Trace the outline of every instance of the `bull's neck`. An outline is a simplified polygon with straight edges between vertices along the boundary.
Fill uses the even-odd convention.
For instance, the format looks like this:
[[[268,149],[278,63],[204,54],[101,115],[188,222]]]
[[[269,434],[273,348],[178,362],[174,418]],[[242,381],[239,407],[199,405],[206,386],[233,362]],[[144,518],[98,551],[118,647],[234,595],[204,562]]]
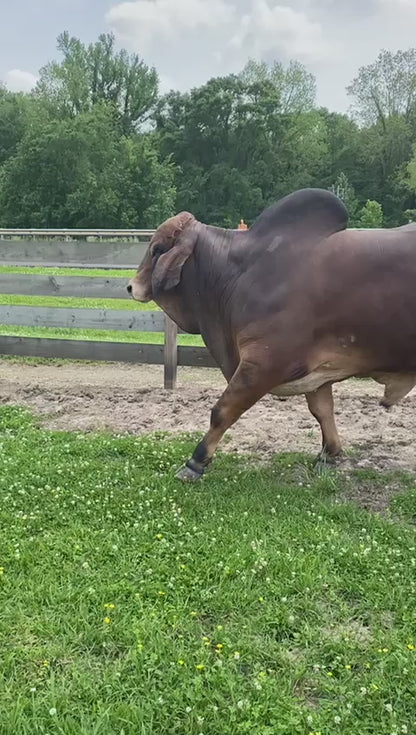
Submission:
[[[242,247],[245,233],[211,226],[205,226],[199,235],[194,255],[195,259],[195,269],[196,285],[202,298],[205,295],[209,297],[220,298],[222,293],[227,290],[237,272],[234,254],[237,249]]]

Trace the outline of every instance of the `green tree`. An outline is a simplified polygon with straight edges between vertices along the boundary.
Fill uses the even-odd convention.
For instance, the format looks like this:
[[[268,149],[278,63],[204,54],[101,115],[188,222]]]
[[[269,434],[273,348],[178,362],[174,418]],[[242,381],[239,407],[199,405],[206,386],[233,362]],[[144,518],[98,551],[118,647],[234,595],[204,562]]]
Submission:
[[[313,109],[316,98],[316,81],[314,75],[307,71],[305,67],[297,61],[290,61],[289,65],[285,68],[283,64],[276,61],[269,65],[263,61],[249,60],[239,77],[252,91],[257,85],[268,84],[275,94],[278,105],[275,111],[282,113],[296,113],[303,112]]]
[[[381,228],[383,225],[383,211],[380,202],[368,200],[365,205],[358,214],[356,226],[360,228]]]
[[[359,73],[348,88],[348,92],[353,100],[353,111],[363,126],[362,136],[365,153],[365,160],[368,176],[365,188],[366,197],[380,201],[384,209],[386,222],[391,225],[401,223],[405,209],[412,205],[404,174],[407,163],[411,157],[412,143],[416,134],[416,48],[394,53],[383,50],[373,64],[360,68]]]
[[[7,160],[16,153],[18,143],[22,138],[29,123],[30,114],[29,109],[31,101],[27,95],[11,93],[4,88],[0,86],[0,166]]]
[[[50,103],[61,116],[72,116],[91,110],[92,106],[103,101],[112,105],[125,133],[129,133],[147,120],[156,102],[158,93],[158,76],[155,68],[150,68],[136,55],[129,55],[125,50],[115,51],[115,40],[112,34],[100,35],[98,41],[87,46],[78,39],[65,32],[58,37],[57,48],[64,58],[59,62],[55,61],[51,62],[41,69],[36,89],[36,94]]]
[[[105,104],[97,104],[90,112],[82,113],[71,119],[40,121],[38,125],[32,125],[18,147],[16,155],[8,160],[3,167],[0,182],[0,211],[3,225],[14,227],[154,227],[163,219],[172,214],[174,194],[172,165],[159,159],[156,142],[152,136],[121,137],[111,111]]]
[[[344,172],[341,172],[334,183],[329,188],[337,197],[343,201],[347,208],[349,213],[350,223],[356,222],[355,221],[358,205],[357,197],[353,188]]]
[[[416,48],[411,48],[405,51],[399,50],[396,54],[383,49],[374,63],[360,68],[357,76],[346,90],[353,99],[353,108],[355,113],[367,127],[380,122],[384,126],[390,117],[403,116],[407,121],[414,116],[416,100]]]
[[[250,222],[270,202],[294,189],[314,183],[321,173],[325,149],[326,126],[319,113],[311,108],[314,97],[313,78],[299,65],[294,64],[285,71],[278,63],[272,67],[250,61],[241,74],[212,79],[208,83],[185,94],[173,92],[165,96],[159,103],[155,118],[163,156],[171,154],[177,166],[177,209],[190,209],[202,220],[217,224],[236,223],[242,216]]]

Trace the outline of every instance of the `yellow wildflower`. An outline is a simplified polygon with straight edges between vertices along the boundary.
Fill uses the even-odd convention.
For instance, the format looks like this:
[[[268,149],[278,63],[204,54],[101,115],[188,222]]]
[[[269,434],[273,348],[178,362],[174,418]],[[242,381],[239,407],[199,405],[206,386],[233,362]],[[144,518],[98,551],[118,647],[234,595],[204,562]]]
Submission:
[[[202,671],[205,668],[203,664],[198,664],[196,667],[198,671]]]
[[[191,611],[190,615],[193,617],[197,616],[197,612],[195,611]]]
[[[4,573],[4,567],[0,566],[0,575],[3,575]]]
[[[115,605],[112,603],[106,603],[105,605],[104,603],[104,608],[110,610],[115,608]]]
[[[156,536],[157,539],[160,540],[163,538],[163,534],[159,533]]]
[[[50,661],[48,660],[44,660],[43,662],[43,666],[45,667],[49,667],[50,665]]]
[[[163,591],[159,591],[158,594],[160,596],[165,596],[166,594],[167,593]]]
[[[344,667],[348,670],[351,670],[351,665],[348,665],[348,664]]]
[[[104,618],[104,623],[106,624],[110,624],[111,621],[110,616],[109,618],[108,616]]]
[[[222,643],[218,643],[216,646],[217,650],[220,651],[222,650],[224,646],[223,645]]]
[[[329,677],[333,677],[333,672],[327,672],[327,676]]]
[[[409,651],[413,651],[415,650],[415,646],[416,645],[408,643],[410,644],[407,644],[407,647]]]
[[[178,659],[178,665],[180,666],[184,666],[185,664],[184,660],[180,659],[179,661]]]

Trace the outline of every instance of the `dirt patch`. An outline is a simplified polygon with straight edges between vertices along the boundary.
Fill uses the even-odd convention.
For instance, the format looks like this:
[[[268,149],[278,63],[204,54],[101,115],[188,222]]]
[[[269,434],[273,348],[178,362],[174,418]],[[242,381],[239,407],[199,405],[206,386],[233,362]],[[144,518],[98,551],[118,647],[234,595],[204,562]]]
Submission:
[[[0,403],[27,405],[43,416],[43,424],[50,428],[88,431],[105,429],[136,434],[162,430],[178,433],[186,431],[205,431],[208,425],[210,410],[226,385],[218,370],[180,368],[177,391],[163,391],[163,368],[157,366],[114,364],[97,365],[87,364],[40,365],[36,366],[6,362],[0,363]],[[389,413],[377,405],[383,391],[383,387],[370,381],[350,381],[334,387],[337,422],[346,452],[342,467],[357,467],[381,470],[404,469],[413,472],[416,468],[415,441],[416,417],[416,396],[414,392]],[[309,412],[304,397],[278,398],[269,395],[246,413],[229,432],[230,440],[222,443],[221,448],[226,451],[254,452],[266,457],[272,453],[297,451],[316,454],[320,447],[320,429]]]
[[[366,626],[361,622],[357,620],[350,620],[349,622],[341,624],[334,624],[330,627],[322,628],[322,636],[338,643],[352,641],[364,646],[368,645],[372,638],[372,634],[370,628]]]

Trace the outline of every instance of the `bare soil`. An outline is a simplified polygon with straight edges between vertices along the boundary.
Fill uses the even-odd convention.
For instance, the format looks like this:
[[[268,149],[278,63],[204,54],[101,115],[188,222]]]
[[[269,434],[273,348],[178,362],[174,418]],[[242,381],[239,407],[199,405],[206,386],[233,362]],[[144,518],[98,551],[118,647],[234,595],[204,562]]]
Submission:
[[[158,366],[115,364],[85,364],[75,363],[31,365],[4,361],[0,363],[0,403],[27,405],[42,416],[42,422],[47,428],[85,431],[108,430],[138,434],[159,430],[177,433],[188,431],[205,431],[208,425],[210,410],[226,385],[218,370],[183,368],[179,369],[177,390],[168,392],[163,389],[163,368]],[[416,470],[416,390],[389,412],[377,405],[384,388],[375,382],[350,380],[334,387],[337,422],[346,452],[345,462],[350,465],[381,470],[403,469],[412,471]],[[318,453],[320,446],[320,429],[309,412],[304,397],[279,398],[268,395],[246,413],[229,432],[230,441],[223,441],[220,448],[226,451],[253,452],[267,456],[273,453],[296,451]]]

